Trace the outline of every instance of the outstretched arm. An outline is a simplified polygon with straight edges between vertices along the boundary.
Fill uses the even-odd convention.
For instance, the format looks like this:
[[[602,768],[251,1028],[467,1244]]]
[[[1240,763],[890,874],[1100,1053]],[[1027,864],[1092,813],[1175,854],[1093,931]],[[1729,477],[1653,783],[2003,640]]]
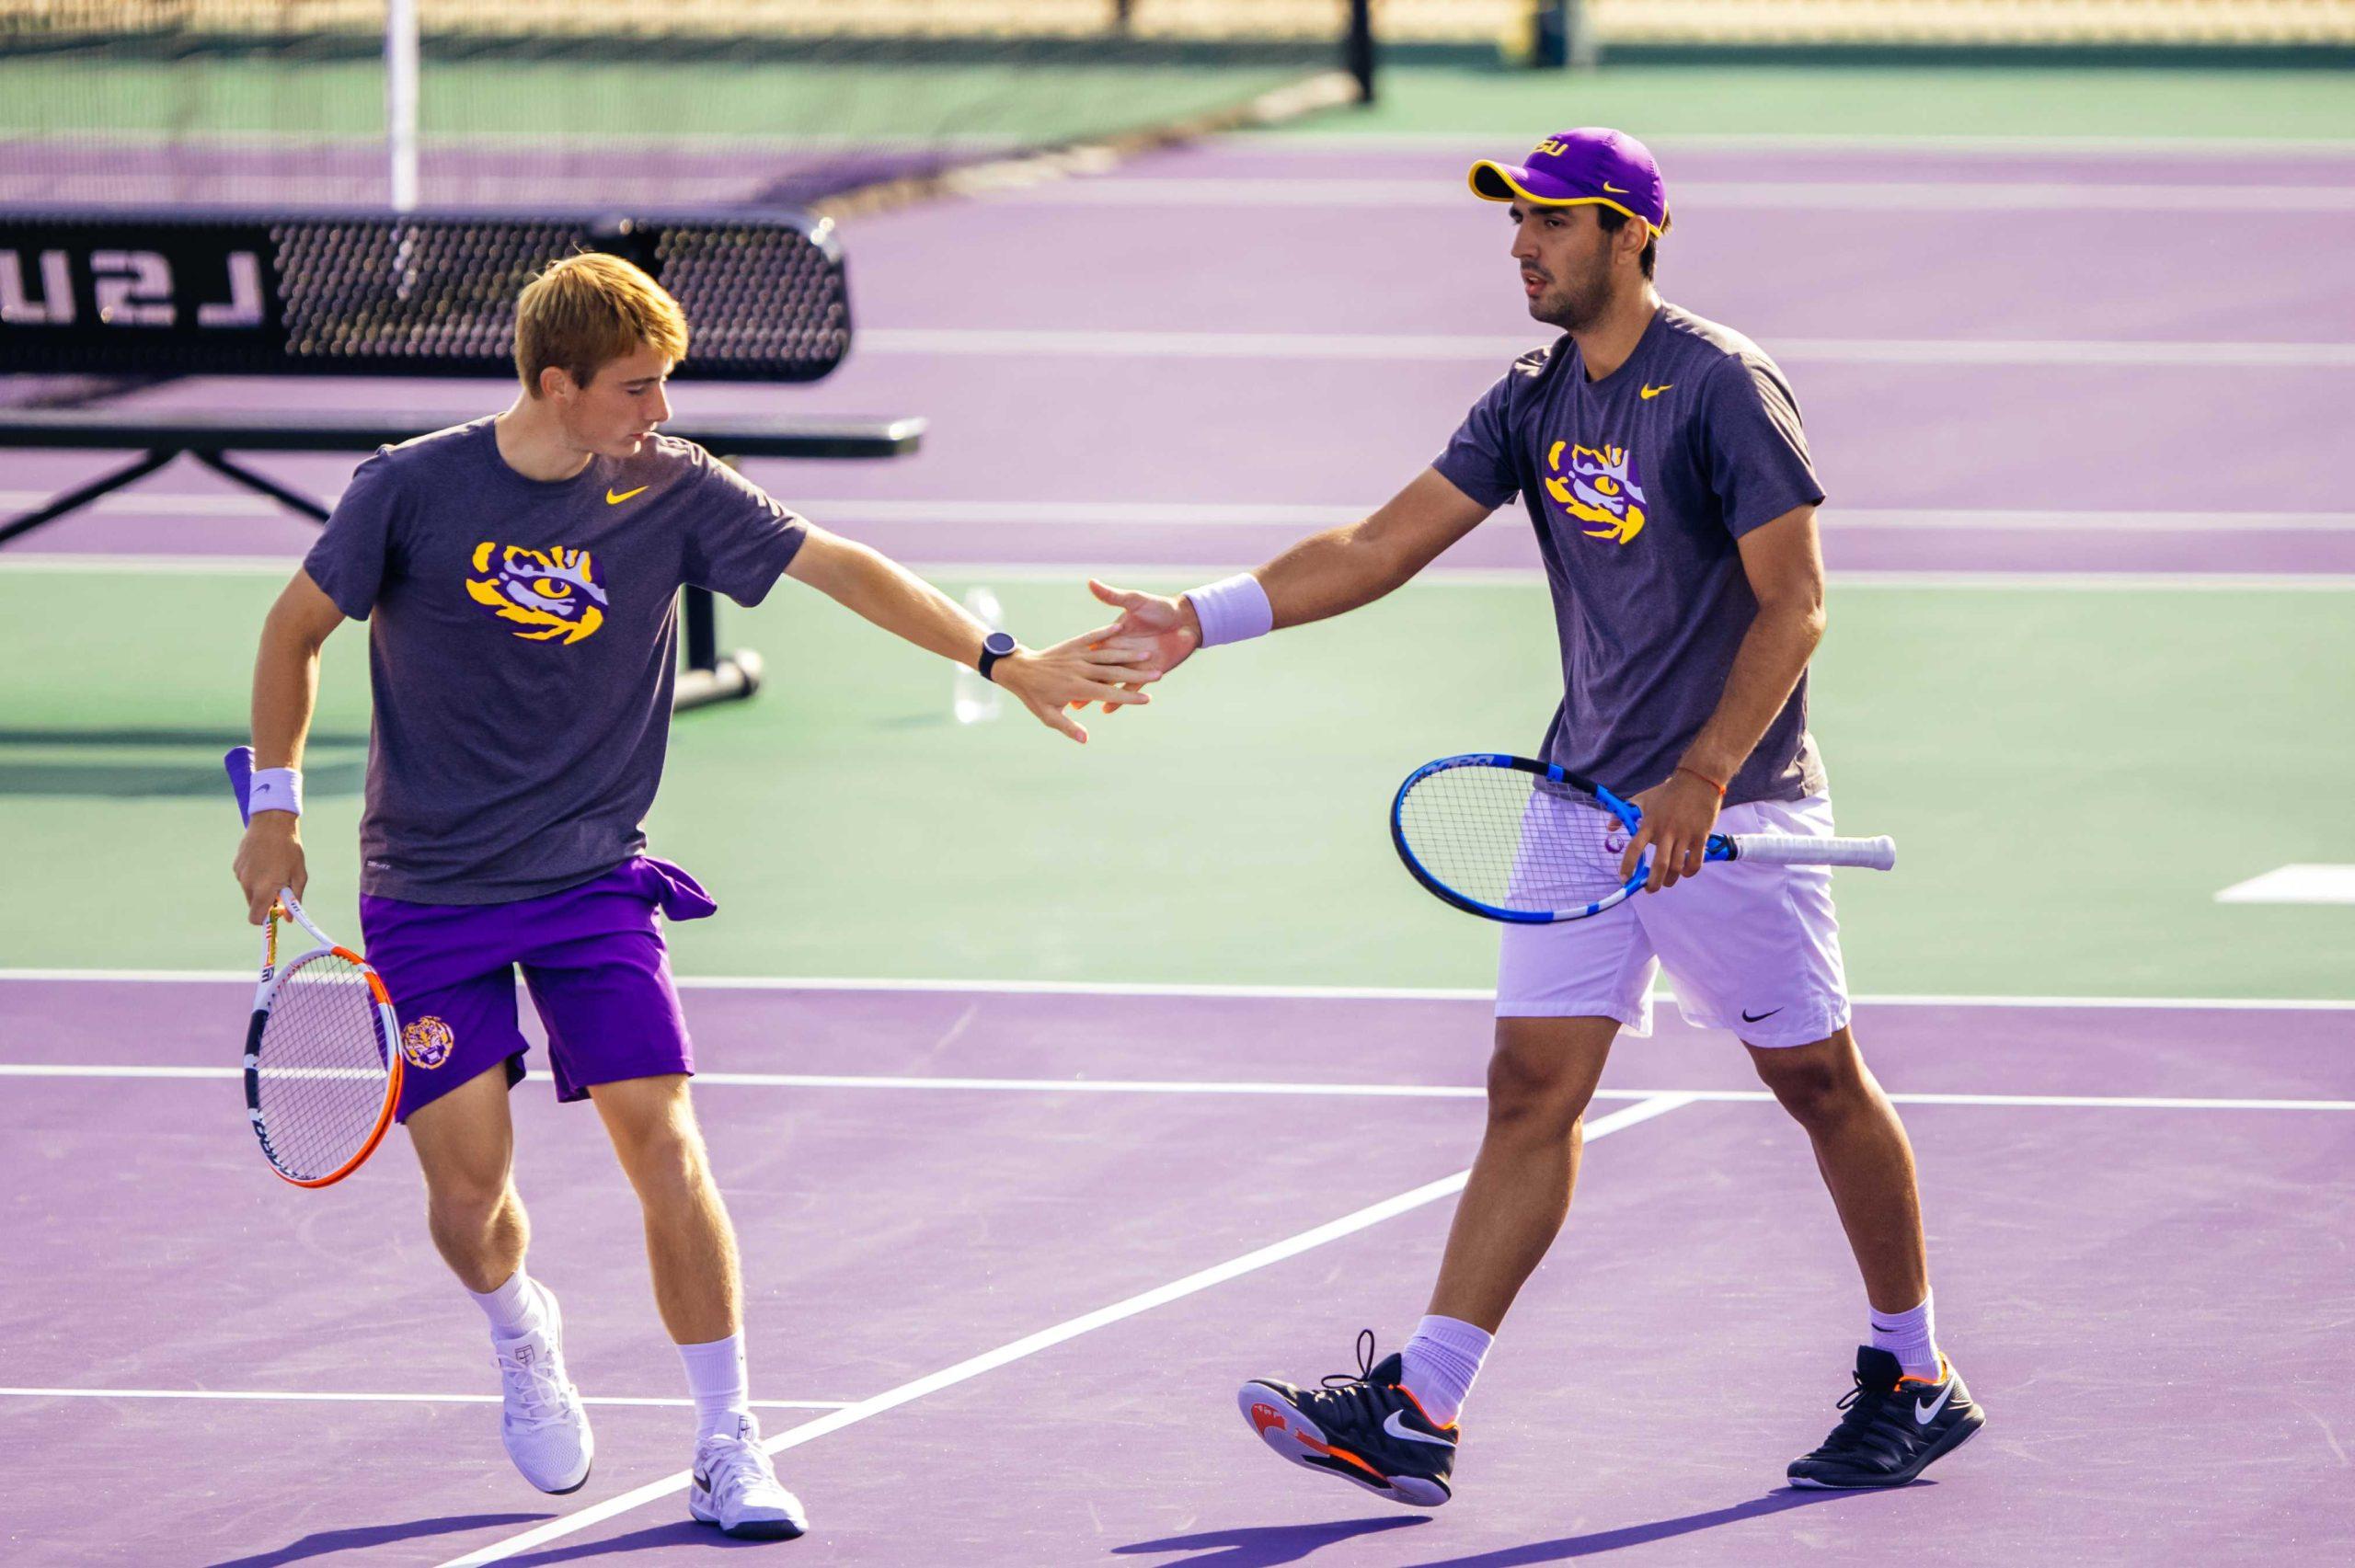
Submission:
[[[787,575],[824,593],[877,625],[924,649],[973,667],[979,662],[987,628],[946,594],[875,550],[812,526],[787,568]],[[1021,649],[995,663],[991,678],[1015,693],[1041,722],[1084,743],[1087,732],[1065,714],[1065,705],[1102,701],[1108,707],[1149,702],[1148,696],[1120,682],[1141,684],[1154,677],[1140,667],[1145,654],[1138,647],[1106,645],[1113,628],[1100,627],[1045,649]]]
[[[1244,624],[1238,635],[1319,621],[1361,607],[1399,588],[1488,516],[1492,509],[1472,499],[1435,470],[1426,470],[1367,519],[1306,537],[1250,575],[1271,613],[1269,624]],[[1120,589],[1092,579],[1089,586],[1098,599],[1123,611],[1116,629],[1121,639],[1151,650],[1145,670],[1155,678],[1173,669],[1204,641],[1205,625],[1197,597],[1225,598],[1232,589],[1224,584],[1171,598]],[[1210,642],[1237,639],[1222,634],[1220,612],[1212,608]],[[1248,599],[1249,586],[1229,579]]]

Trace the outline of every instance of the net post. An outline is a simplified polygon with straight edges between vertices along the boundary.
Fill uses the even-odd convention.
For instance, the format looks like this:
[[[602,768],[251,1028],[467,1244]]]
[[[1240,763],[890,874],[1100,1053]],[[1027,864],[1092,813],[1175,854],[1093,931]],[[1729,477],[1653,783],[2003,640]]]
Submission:
[[[681,589],[685,667],[677,673],[673,695],[673,712],[683,712],[717,703],[749,698],[758,690],[764,671],[763,662],[756,651],[746,647],[724,656],[719,653],[715,594],[706,588],[689,583]],[[714,454],[720,463],[732,470],[739,465],[734,457]]]
[[[1588,72],[1594,70],[1599,63],[1599,44],[1594,25],[1586,0],[1561,0],[1565,65],[1572,71]]]
[[[707,671],[715,669],[718,663],[718,651],[715,601],[709,590],[689,585],[684,595],[685,652],[689,670]]]
[[[1539,69],[1587,72],[1595,69],[1599,61],[1599,40],[1588,0],[1525,0],[1525,35],[1522,41],[1528,65]]]
[[[1376,65],[1371,0],[1350,0],[1347,31],[1344,46],[1344,67],[1357,84],[1359,104],[1371,106],[1376,99]]]
[[[419,202],[419,27],[417,0],[387,0],[385,42],[389,205],[394,212],[414,211]]]

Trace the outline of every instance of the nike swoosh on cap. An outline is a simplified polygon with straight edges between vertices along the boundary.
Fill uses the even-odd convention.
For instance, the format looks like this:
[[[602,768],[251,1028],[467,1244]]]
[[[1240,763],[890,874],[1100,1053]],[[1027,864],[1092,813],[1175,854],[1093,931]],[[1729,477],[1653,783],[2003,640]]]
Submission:
[[[1604,180],[1603,187],[1606,192],[1616,194],[1629,194],[1629,190],[1614,186]]]
[[[1448,1439],[1414,1431],[1405,1426],[1402,1422],[1403,1411],[1393,1411],[1384,1423],[1384,1430],[1396,1438],[1435,1446],[1451,1447],[1455,1446]]]

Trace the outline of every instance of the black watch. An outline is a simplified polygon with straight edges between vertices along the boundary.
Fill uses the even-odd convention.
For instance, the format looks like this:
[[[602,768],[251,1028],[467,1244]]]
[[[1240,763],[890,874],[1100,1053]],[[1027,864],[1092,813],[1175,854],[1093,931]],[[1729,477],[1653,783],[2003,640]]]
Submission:
[[[977,662],[977,670],[984,680],[994,680],[993,670],[998,661],[1015,653],[1019,646],[1016,638],[1009,633],[1001,630],[989,633],[983,640],[982,655]]]

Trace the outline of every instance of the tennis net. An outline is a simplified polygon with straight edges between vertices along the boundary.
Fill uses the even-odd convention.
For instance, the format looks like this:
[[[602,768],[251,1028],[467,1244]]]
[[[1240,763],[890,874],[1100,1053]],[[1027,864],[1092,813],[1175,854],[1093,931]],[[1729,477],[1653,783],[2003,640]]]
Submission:
[[[793,205],[1057,148],[1131,143],[1271,120],[1359,97],[1372,86],[1368,0],[0,0],[0,201],[18,204],[570,208],[649,203]]]

